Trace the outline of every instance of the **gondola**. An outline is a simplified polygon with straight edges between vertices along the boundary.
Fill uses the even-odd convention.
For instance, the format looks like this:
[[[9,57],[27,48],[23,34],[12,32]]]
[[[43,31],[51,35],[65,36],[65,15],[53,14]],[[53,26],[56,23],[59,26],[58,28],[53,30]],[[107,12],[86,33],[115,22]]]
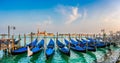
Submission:
[[[59,51],[69,56],[70,56],[70,49],[67,47],[62,43],[58,40],[57,39],[56,43],[58,47]]]
[[[101,39],[103,38],[96,38],[96,40],[102,43],[103,43],[108,47],[111,45],[113,44],[110,42],[105,42]],[[109,40],[111,40],[110,38]]]
[[[18,44],[19,43],[21,39],[17,39],[19,40],[14,40],[14,44]]]
[[[105,43],[98,40],[97,40],[90,38],[86,38],[90,41],[89,45],[92,47],[96,47],[95,46],[98,48],[102,48],[106,47],[106,44]]]
[[[23,53],[27,52],[27,47],[29,46],[31,48],[35,47],[35,46],[37,43],[37,39],[36,39],[29,44],[24,47],[19,48],[15,50],[11,50],[11,54],[14,55],[22,54]]]
[[[81,40],[77,39],[76,39],[78,43],[79,46],[87,50],[88,51],[96,51],[96,48],[95,47],[91,47],[89,46],[87,41],[85,42]]]
[[[46,59],[50,59],[48,58],[53,55],[55,51],[54,47],[55,47],[54,41],[51,39],[50,38],[49,44],[48,42],[47,48],[45,52],[46,56]]]
[[[86,50],[78,45],[78,43],[74,42],[69,42],[68,40],[64,39],[65,42],[68,47],[71,47],[69,48],[75,51],[82,52],[84,52],[85,54]]]
[[[36,47],[32,48],[32,50],[31,50],[33,54],[37,53],[43,49],[44,45],[44,39],[42,39],[38,44]]]

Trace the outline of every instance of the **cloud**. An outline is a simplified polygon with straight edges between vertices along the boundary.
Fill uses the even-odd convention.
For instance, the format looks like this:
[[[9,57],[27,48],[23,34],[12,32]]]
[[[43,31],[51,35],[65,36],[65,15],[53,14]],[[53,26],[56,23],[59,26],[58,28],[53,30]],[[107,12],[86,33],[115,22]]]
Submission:
[[[78,13],[78,7],[72,7],[71,9],[72,13],[68,15],[67,20],[65,23],[66,24],[70,24],[74,22],[79,18],[81,17],[81,14]]]
[[[65,19],[65,24],[71,24],[75,22],[76,21],[78,21],[76,20],[82,17],[82,16],[79,12],[79,8],[78,7],[68,6],[63,6],[59,5],[57,8],[57,11],[61,13],[64,17],[63,19]]]

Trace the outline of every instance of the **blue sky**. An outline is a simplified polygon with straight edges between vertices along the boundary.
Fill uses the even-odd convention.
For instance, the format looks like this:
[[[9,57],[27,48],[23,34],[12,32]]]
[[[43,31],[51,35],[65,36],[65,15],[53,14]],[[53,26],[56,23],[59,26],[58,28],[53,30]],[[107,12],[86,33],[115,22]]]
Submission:
[[[1,21],[0,29],[0,33],[7,33],[7,27],[8,25],[17,27],[15,28],[17,29],[11,32],[18,33],[22,33],[37,32],[37,29],[41,29],[39,30],[42,31],[47,30],[45,31],[56,33],[56,32],[65,33],[100,33],[101,28],[102,29],[106,29],[106,32],[112,31],[116,31],[120,30],[120,8],[119,10],[120,4],[120,0],[0,0],[0,23]]]

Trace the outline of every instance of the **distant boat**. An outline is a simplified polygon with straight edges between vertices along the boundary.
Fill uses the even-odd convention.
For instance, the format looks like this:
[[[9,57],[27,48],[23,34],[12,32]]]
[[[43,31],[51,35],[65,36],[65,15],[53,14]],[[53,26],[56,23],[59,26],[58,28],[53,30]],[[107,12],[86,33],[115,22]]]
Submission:
[[[38,44],[36,47],[32,48],[31,52],[33,53],[30,55],[27,55],[30,56],[33,54],[37,53],[43,49],[44,45],[44,39],[42,39]]]
[[[81,46],[83,48],[88,50],[89,51],[96,51],[96,48],[95,47],[91,47],[89,46],[87,41],[84,42],[84,41],[77,39],[76,39],[80,47]]]
[[[58,40],[57,39],[56,43],[58,47],[59,51],[69,56],[70,56],[70,49],[67,47],[62,43]]]
[[[53,55],[55,51],[54,47],[55,47],[54,41],[51,39],[50,38],[49,44],[48,42],[47,48],[45,52],[46,56],[46,59],[50,59],[48,58]]]
[[[69,42],[68,40],[64,39],[65,42],[67,46],[68,46],[73,50],[80,52],[86,52],[86,50],[78,45],[78,43],[74,42]]]
[[[27,52],[27,46],[29,46],[31,48],[35,47],[35,46],[37,43],[37,39],[34,40],[34,41],[24,47],[19,48],[15,50],[12,50],[11,53],[13,55],[21,54]]]
[[[106,44],[105,43],[95,39],[91,38],[86,38],[90,41],[89,46],[94,47],[96,46],[98,48],[102,48],[106,47]],[[94,45],[94,43],[95,43],[95,44]]]
[[[113,44],[110,42],[105,42],[101,39],[103,38],[96,38],[97,41],[102,42],[107,46],[109,47],[109,46]],[[109,40],[111,40],[110,38]]]

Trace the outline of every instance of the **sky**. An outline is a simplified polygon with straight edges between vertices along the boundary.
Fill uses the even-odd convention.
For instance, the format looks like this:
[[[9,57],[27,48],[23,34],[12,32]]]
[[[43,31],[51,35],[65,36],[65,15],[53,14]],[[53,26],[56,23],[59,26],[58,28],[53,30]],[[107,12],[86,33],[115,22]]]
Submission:
[[[105,29],[106,32],[113,31],[113,32],[118,31],[120,30],[120,0],[0,0],[0,23],[1,21],[0,28],[0,34],[3,33],[7,33],[7,31],[8,25],[12,27],[15,26],[16,28],[15,30],[11,29],[11,33],[24,33],[37,32],[38,28],[41,31],[45,31],[55,33],[57,32],[62,33],[101,33],[101,29]]]

